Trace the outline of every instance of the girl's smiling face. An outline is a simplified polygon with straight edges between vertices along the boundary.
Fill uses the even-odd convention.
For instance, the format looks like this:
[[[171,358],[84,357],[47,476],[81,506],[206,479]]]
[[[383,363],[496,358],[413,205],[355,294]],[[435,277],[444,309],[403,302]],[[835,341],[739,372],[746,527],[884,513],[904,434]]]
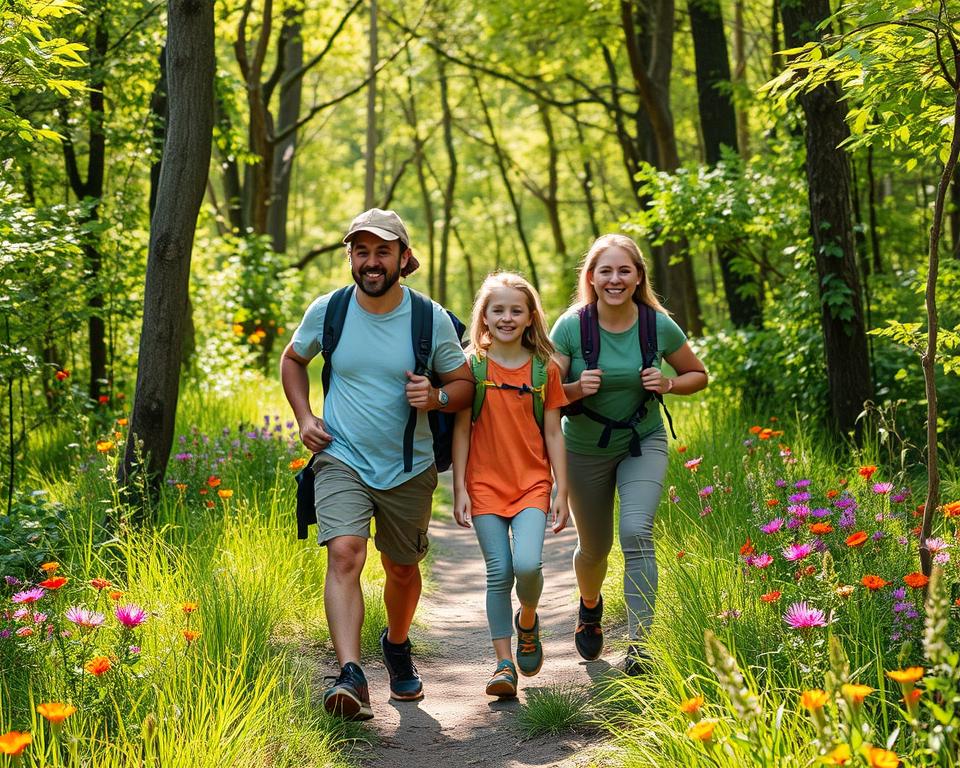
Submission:
[[[636,265],[628,252],[618,246],[608,247],[598,258],[589,279],[597,294],[598,301],[611,306],[620,306],[626,303],[632,302],[634,293],[640,281],[640,275]]]
[[[492,290],[483,313],[483,318],[492,340],[506,345],[520,340],[524,332],[534,321],[524,293],[518,289],[507,287],[499,287]]]

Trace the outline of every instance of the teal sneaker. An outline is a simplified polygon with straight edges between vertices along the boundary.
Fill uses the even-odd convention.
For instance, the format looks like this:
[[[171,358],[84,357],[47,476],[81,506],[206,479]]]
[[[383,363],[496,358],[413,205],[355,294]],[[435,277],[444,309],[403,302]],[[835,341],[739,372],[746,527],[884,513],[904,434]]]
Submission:
[[[514,698],[517,694],[517,682],[518,680],[516,666],[508,659],[503,659],[498,663],[493,675],[489,680],[486,686],[486,694],[500,698]]]
[[[521,674],[530,677],[535,676],[541,669],[543,662],[543,649],[540,639],[539,618],[536,613],[534,625],[531,629],[522,629],[519,623],[519,609],[515,615],[514,623],[517,633],[517,647],[516,652],[517,666]]]
[[[423,687],[421,678],[411,656],[412,652],[411,644],[409,638],[399,645],[391,643],[387,638],[388,629],[384,628],[380,637],[380,641],[384,663],[389,675],[390,683],[391,698],[400,701],[413,701],[423,698]]]

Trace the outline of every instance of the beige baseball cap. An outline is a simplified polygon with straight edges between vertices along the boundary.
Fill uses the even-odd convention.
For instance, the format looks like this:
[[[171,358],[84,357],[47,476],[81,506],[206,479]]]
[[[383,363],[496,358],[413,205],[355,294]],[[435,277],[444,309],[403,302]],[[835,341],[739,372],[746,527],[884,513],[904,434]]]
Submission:
[[[402,219],[395,211],[372,208],[358,215],[352,222],[343,240],[344,243],[350,243],[359,232],[369,232],[384,240],[389,241],[399,240],[410,248],[410,238]],[[411,254],[406,265],[401,271],[401,275],[405,277],[419,268],[419,261]]]

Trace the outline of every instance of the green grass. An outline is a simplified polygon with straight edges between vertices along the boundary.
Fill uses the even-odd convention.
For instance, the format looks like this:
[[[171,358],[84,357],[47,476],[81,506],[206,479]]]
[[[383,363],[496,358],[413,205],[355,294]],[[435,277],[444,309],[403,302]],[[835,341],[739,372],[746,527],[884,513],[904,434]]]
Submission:
[[[524,736],[531,738],[544,735],[554,735],[569,731],[586,729],[591,722],[591,713],[588,705],[590,700],[589,691],[581,685],[569,683],[541,688],[532,688],[527,690],[526,699],[517,716],[517,724]]]

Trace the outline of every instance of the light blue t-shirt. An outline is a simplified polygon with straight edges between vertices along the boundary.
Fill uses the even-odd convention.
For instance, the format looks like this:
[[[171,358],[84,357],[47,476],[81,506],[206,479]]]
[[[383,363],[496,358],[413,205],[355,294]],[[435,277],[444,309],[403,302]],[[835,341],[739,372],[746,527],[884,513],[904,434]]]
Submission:
[[[323,405],[323,416],[327,430],[335,438],[325,451],[353,468],[371,488],[388,489],[399,485],[427,469],[433,461],[432,435],[425,414],[418,418],[414,441],[412,473],[403,472],[403,436],[410,410],[405,393],[406,371],[413,371],[415,366],[411,332],[411,291],[403,286],[403,298],[397,308],[385,314],[372,314],[358,304],[355,290],[351,297],[339,342],[332,356],[333,367],[328,394]],[[433,339],[428,365],[431,372],[448,373],[465,364],[465,357],[450,318],[440,305],[433,301]],[[325,312],[331,293],[315,300],[308,308],[292,339],[292,348],[301,357],[311,359],[320,353]]]

